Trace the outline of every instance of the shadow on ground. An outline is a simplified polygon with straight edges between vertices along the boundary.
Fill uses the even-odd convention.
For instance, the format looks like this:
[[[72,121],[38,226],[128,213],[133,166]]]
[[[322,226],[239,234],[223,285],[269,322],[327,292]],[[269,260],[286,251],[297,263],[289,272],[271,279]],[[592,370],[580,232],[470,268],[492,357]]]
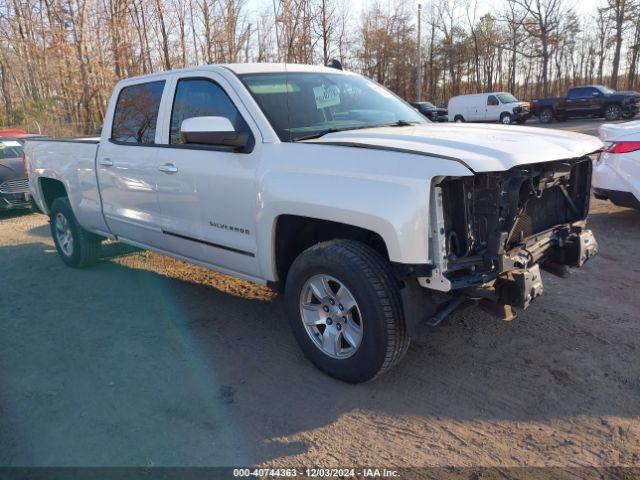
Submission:
[[[303,358],[288,328],[282,299],[250,285],[237,287],[235,280],[161,257],[114,244],[107,245],[105,258],[95,267],[79,271],[64,267],[49,243],[34,242],[0,248],[0,306],[0,465],[230,465],[253,464],[307,452],[311,445],[286,437],[331,425],[342,416],[362,411],[364,416],[401,415],[423,419],[550,421],[575,416],[638,417],[640,410],[638,299],[627,291],[616,306],[601,304],[602,282],[616,287],[616,275],[602,278],[600,272],[625,268],[616,250],[637,242],[637,212],[594,213],[593,229],[621,232],[620,238],[600,238],[603,259],[596,259],[570,280],[551,279],[546,295],[512,323],[498,321],[474,309],[457,313],[440,330],[416,338],[404,362],[390,374],[368,384],[351,386],[321,374]],[[30,229],[31,238],[45,237],[46,224]]]

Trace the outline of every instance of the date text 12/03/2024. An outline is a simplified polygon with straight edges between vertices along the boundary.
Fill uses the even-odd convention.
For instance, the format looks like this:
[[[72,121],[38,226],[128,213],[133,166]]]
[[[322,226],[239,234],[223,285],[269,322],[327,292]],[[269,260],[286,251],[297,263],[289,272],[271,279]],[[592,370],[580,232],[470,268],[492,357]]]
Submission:
[[[345,469],[337,468],[311,468],[299,469],[295,468],[261,469],[245,469],[233,469],[233,477],[290,477],[317,478],[396,478],[400,475],[397,470],[382,468],[367,468],[359,469],[349,468]]]

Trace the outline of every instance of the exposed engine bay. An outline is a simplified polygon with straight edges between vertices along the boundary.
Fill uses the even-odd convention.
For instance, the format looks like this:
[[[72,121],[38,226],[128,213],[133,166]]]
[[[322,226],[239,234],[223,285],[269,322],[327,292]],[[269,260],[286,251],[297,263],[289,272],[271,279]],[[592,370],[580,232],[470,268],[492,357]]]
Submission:
[[[564,277],[568,266],[578,267],[597,252],[597,244],[591,232],[584,228],[589,206],[592,164],[589,157],[520,166],[505,172],[476,174],[472,177],[446,178],[433,188],[436,206],[432,225],[432,244],[435,266],[431,277],[421,281],[424,287],[445,291],[456,291],[477,298],[486,298],[502,304],[526,308],[533,299],[543,293],[539,267]]]

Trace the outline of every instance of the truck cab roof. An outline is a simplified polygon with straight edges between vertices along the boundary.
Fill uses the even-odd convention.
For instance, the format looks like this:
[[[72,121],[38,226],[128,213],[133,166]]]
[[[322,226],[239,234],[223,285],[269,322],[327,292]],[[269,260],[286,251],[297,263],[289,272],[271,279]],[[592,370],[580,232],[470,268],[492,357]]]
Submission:
[[[351,75],[351,73],[331,67],[300,64],[280,63],[256,63],[207,64],[195,67],[166,71],[126,78],[123,82],[129,83],[147,79],[151,79],[173,73],[187,73],[225,69],[232,72],[237,75],[260,73],[290,73],[309,72]]]

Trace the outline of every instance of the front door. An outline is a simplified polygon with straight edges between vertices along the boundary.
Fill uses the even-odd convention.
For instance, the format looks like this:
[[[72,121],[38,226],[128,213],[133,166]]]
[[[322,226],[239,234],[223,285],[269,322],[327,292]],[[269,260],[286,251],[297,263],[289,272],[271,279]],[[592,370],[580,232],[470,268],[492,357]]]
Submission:
[[[111,132],[102,139],[96,160],[97,166],[97,173],[105,220],[111,232],[120,237],[147,245],[158,247],[162,240],[160,214],[157,193],[157,182],[161,174],[157,169],[156,160],[157,153],[160,148],[156,147],[156,126],[165,84],[165,80],[161,80],[124,86],[120,91],[113,116]]]
[[[588,88],[574,88],[569,91],[565,103],[566,111],[569,116],[576,115],[580,116],[588,113],[590,106],[590,96]]]
[[[495,95],[489,95],[487,98],[485,114],[483,120],[486,121],[498,121],[500,117],[501,109],[500,103],[498,99]]]
[[[256,212],[258,200],[257,193],[256,169],[261,143],[256,141],[255,129],[251,129],[225,88],[225,81],[214,73],[204,72],[200,77],[176,77],[167,137],[167,147],[158,152],[157,163],[163,174],[158,183],[158,195],[162,219],[162,228],[166,249],[191,259],[249,275],[259,275],[256,253],[257,246],[255,227]],[[179,132],[183,119],[203,116],[219,116],[228,118],[237,131],[249,133],[249,145],[240,152],[230,147],[185,144]]]

